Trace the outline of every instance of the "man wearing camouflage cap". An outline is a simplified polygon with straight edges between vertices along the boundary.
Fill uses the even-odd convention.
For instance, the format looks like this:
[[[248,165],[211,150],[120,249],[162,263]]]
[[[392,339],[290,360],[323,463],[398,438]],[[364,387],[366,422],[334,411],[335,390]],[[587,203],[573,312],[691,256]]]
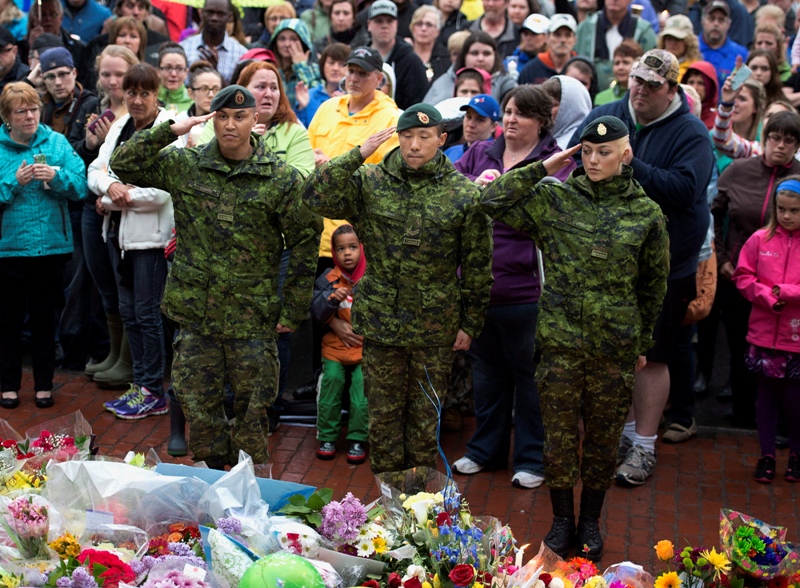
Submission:
[[[254,98],[247,89],[234,84],[219,92],[211,103],[211,113],[177,122],[168,121],[136,135],[113,153],[112,164],[121,181],[168,190],[173,198],[178,245],[163,299],[164,314],[179,324],[180,334],[174,343],[173,386],[186,414],[194,457],[217,469],[236,462],[240,448],[249,454],[255,464],[267,463],[268,407],[276,396],[278,376],[277,333],[290,332],[304,319],[311,299],[321,222],[301,203],[302,176],[279,159],[251,129],[257,121]],[[194,126],[213,119],[215,140],[192,149],[165,148]],[[284,247],[293,250],[280,304],[277,292],[277,278]],[[223,410],[226,382],[233,388],[236,420],[231,432]]]
[[[436,436],[437,412],[421,386],[433,397],[432,387],[440,396],[445,393],[454,351],[468,349],[472,338],[480,334],[491,288],[491,229],[486,217],[476,206],[477,186],[458,173],[440,149],[446,138],[438,110],[422,103],[407,109],[398,121],[399,146],[388,153],[378,165],[363,164],[383,143],[394,136],[394,127],[378,132],[359,146],[319,167],[306,183],[305,202],[323,216],[350,219],[369,254],[369,266],[352,303],[352,329],[364,337],[362,367],[370,417],[371,462],[374,473],[395,472],[419,466],[436,467]]]
[[[714,157],[705,125],[691,113],[685,97],[678,84],[679,66],[676,58],[667,51],[655,49],[647,52],[631,70],[628,92],[620,100],[594,108],[573,136],[570,145],[577,145],[584,127],[602,115],[612,115],[622,120],[629,130],[632,151],[624,161],[633,169],[634,177],[642,186],[649,197],[659,204],[668,221],[667,225],[670,241],[670,271],[666,296],[654,333],[655,345],[647,352],[647,366],[637,373],[633,397],[633,409],[626,423],[618,454],[617,483],[630,486],[642,485],[651,474],[656,464],[655,444],[659,423],[669,395],[670,379],[668,364],[689,303],[696,295],[695,277],[699,252],[708,229],[709,213],[706,190],[711,177]]]

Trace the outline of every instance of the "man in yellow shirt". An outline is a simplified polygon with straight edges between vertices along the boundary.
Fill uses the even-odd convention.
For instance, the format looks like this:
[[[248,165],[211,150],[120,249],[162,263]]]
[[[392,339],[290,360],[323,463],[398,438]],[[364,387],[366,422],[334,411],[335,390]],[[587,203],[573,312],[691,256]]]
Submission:
[[[341,155],[362,144],[376,132],[397,125],[399,111],[394,101],[379,89],[383,83],[383,61],[378,51],[368,47],[358,47],[351,52],[346,64],[345,87],[347,94],[327,100],[319,107],[308,129],[309,138],[315,155],[315,162],[318,167],[333,157]],[[318,267],[318,272],[333,266],[331,259],[331,235],[336,228],[348,221],[324,219],[325,226],[320,243],[320,262],[322,267]],[[365,162],[378,164],[387,152],[399,145],[397,135],[384,143]]]

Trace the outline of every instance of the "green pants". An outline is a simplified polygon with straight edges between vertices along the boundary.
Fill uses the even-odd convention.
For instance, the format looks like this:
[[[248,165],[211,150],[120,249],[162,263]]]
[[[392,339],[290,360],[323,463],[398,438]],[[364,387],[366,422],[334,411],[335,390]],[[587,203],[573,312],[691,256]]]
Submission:
[[[317,439],[323,442],[336,442],[340,436],[341,428],[341,407],[347,372],[351,374],[349,396],[350,400],[349,419],[347,439],[353,441],[367,442],[368,436],[368,412],[367,401],[365,396],[361,364],[345,365],[334,360],[322,359],[323,374],[317,399]]]
[[[634,363],[624,366],[618,361],[602,357],[592,357],[577,353],[544,349],[536,372],[545,434],[544,449],[544,472],[548,487],[555,489],[569,489],[575,486],[579,474],[585,486],[597,490],[608,490],[613,480],[616,464],[616,453],[625,419],[631,405],[634,380]],[[579,456],[580,435],[578,423],[582,415],[584,424],[584,435],[581,460]]]
[[[239,449],[251,455],[254,464],[266,464],[269,458],[267,443],[268,427],[267,408],[274,400],[277,394],[278,372],[277,346],[275,339],[241,340],[199,335],[183,328],[176,339],[172,375],[173,388],[183,408],[190,430],[190,446],[195,460],[213,459],[233,464],[237,463]],[[235,425],[231,428],[225,418],[223,403],[226,382],[230,384],[234,397]]]
[[[369,418],[370,462],[374,473],[392,472],[423,466],[436,468],[437,456],[436,431],[438,415],[434,406],[423,391],[420,384],[431,394],[428,378],[441,399],[447,389],[453,358],[452,347],[404,347],[384,345],[365,339],[362,364],[364,376],[364,385],[369,407]]]

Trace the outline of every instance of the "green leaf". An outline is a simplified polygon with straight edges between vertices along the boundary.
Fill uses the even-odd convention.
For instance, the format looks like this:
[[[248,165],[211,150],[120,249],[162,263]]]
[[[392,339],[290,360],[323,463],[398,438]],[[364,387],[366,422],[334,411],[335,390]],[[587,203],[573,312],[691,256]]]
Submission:
[[[320,496],[315,492],[309,497],[308,502],[308,507],[315,511],[320,511],[326,504]]]
[[[322,524],[322,518],[320,514],[316,513],[312,513],[307,516],[307,520],[310,525],[318,529]]]
[[[332,501],[333,494],[333,490],[330,488],[323,488],[316,491],[320,498],[327,504]]]
[[[295,506],[306,506],[307,502],[304,496],[300,494],[296,494],[288,498],[289,503]]]

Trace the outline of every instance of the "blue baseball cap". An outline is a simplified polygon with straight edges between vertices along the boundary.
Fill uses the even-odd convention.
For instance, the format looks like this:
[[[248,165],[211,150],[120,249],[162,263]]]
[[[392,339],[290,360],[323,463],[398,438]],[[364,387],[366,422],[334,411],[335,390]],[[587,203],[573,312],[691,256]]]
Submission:
[[[498,122],[501,118],[499,103],[491,95],[485,94],[479,94],[472,97],[469,102],[460,108],[461,111],[466,111],[467,108],[471,108],[476,111],[479,115],[492,119],[494,122]]]

